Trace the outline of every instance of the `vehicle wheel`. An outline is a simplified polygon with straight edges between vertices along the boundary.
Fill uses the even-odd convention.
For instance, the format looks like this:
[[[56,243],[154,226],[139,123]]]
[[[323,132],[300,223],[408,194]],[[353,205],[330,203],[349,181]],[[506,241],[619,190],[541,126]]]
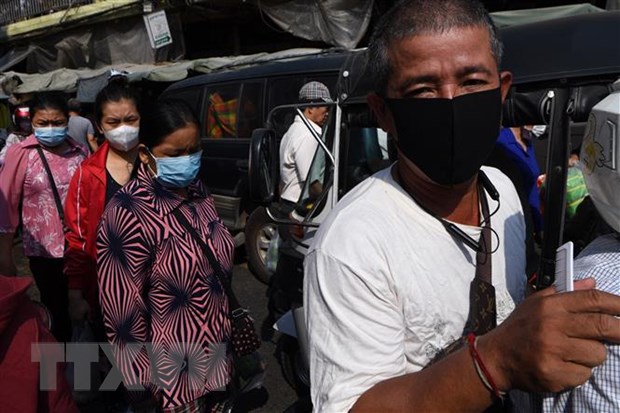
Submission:
[[[266,268],[266,257],[270,242],[277,230],[277,226],[270,220],[264,207],[259,207],[252,212],[246,224],[245,231],[246,252],[248,257],[248,268],[256,277],[261,282],[268,284],[273,273]]]
[[[308,396],[310,393],[308,372],[304,367],[297,339],[284,334],[279,337],[276,346],[275,355],[280,365],[282,374],[285,380],[295,391],[298,397]]]

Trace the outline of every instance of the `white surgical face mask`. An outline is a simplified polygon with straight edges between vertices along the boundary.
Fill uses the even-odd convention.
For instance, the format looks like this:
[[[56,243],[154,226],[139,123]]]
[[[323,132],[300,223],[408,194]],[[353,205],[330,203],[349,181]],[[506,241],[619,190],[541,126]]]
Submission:
[[[139,127],[135,127],[127,125],[122,125],[112,130],[104,131],[104,135],[112,147],[120,151],[126,152],[136,147],[139,141]]]

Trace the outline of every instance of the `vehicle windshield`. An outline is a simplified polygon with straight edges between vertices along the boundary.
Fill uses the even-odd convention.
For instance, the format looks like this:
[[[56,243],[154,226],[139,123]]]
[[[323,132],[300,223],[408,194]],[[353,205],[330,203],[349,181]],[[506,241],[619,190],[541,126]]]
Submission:
[[[391,163],[388,153],[388,135],[380,129],[373,126],[347,128],[341,125],[341,137],[338,167],[339,179],[338,199],[358,184],[378,171],[387,167]],[[301,212],[311,212],[315,207],[319,213],[326,194],[333,183],[334,166],[329,156],[321,145],[317,146],[298,205]],[[333,121],[329,121],[321,137],[328,149],[333,147]]]
[[[342,151],[346,156],[342,165],[339,183],[340,190],[338,195],[341,197],[358,184],[375,173],[387,167],[391,164],[388,151],[388,137],[387,133],[380,129],[373,126],[349,128],[348,133],[348,138],[343,143]]]
[[[329,156],[322,145],[317,144],[317,148],[314,154],[313,158],[298,204],[297,210],[305,216],[309,212],[315,209],[316,203],[324,199],[333,179],[333,164]],[[333,128],[335,107],[331,107],[329,112],[328,119],[323,128],[320,138],[327,148],[331,149],[333,145]]]

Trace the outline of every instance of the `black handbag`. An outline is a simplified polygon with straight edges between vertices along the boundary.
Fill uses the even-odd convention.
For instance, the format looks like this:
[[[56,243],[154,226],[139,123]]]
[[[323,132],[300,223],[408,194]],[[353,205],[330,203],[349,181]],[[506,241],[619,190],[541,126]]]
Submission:
[[[185,227],[190,234],[197,241],[214,270],[215,275],[224,289],[229,301],[229,314],[231,321],[232,332],[231,336],[232,346],[234,352],[236,356],[241,357],[257,351],[261,344],[261,342],[256,332],[253,320],[246,309],[240,305],[231,287],[231,274],[226,275],[223,270],[211,249],[194,228],[190,224],[177,207],[173,212],[179,223]]]

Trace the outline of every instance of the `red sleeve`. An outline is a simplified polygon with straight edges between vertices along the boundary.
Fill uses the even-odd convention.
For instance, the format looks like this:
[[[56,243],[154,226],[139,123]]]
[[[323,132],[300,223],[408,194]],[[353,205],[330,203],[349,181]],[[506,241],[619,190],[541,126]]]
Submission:
[[[68,278],[68,283],[69,289],[86,290],[96,277],[96,265],[94,257],[89,256],[87,249],[87,240],[89,236],[87,223],[88,203],[88,193],[87,186],[83,184],[88,173],[81,165],[72,178],[68,191],[65,203],[65,219],[67,247],[64,258],[65,259],[64,270]]]

